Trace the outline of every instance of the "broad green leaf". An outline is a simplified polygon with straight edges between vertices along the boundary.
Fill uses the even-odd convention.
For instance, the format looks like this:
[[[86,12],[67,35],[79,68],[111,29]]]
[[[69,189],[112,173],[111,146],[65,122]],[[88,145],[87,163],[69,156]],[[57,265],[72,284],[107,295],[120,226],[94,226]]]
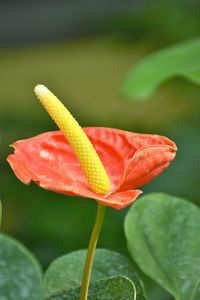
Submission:
[[[30,252],[23,246],[18,242],[10,237],[0,233],[0,300],[43,300],[42,272],[36,260]]]
[[[55,260],[50,266],[47,271],[45,275],[45,295],[48,297],[52,295],[56,294],[63,290],[67,291],[81,286],[83,269],[85,261],[86,255],[86,250],[79,250],[63,256]],[[91,281],[92,282],[111,277],[116,276],[124,276],[130,278],[134,283],[136,287],[137,295],[137,300],[145,300],[146,298],[143,290],[143,286],[138,276],[132,263],[125,257],[115,252],[109,250],[103,249],[97,249],[95,255]]]
[[[178,300],[192,300],[197,294],[200,281],[200,238],[199,234],[200,214],[200,209],[193,204],[183,199],[168,195],[159,193],[154,193],[142,197],[132,206],[127,216],[125,223],[125,231],[129,250],[132,257],[144,273],[153,279],[169,292]],[[199,293],[197,299],[200,299]]]
[[[93,282],[90,287],[89,292],[88,300],[136,300],[135,288],[134,285],[130,279],[120,276],[122,277],[116,277],[100,280],[96,282]],[[47,300],[79,300],[80,298],[80,288],[76,288],[68,291],[64,291],[55,295],[49,297]]]
[[[180,44],[163,49],[152,54],[145,58],[135,66],[133,68],[128,75],[122,87],[122,92],[129,97],[133,97],[143,99],[153,94],[160,86],[163,82],[173,77],[177,76],[181,76],[195,83],[200,85],[200,39],[195,39],[193,40],[187,41]]]

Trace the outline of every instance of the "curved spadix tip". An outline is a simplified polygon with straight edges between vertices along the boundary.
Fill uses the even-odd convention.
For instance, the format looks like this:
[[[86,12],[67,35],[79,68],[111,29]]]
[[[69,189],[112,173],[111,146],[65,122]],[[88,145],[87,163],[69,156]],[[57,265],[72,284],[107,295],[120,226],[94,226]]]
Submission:
[[[34,91],[37,97],[38,96],[39,97],[41,95],[43,95],[50,92],[47,87],[41,84],[39,84],[35,86]]]

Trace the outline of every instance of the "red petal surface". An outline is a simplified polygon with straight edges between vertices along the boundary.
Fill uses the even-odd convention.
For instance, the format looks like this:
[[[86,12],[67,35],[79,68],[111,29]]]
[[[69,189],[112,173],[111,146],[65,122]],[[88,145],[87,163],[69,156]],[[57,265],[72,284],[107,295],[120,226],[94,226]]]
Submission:
[[[133,133],[116,129],[104,128],[87,128],[87,133],[90,137],[91,141],[95,144],[95,137],[98,136],[103,140],[104,138],[111,143],[111,136],[113,140],[112,141],[113,147],[117,147],[118,151],[121,152],[121,156],[124,160],[124,164],[126,165],[125,176],[123,182],[119,188],[119,191],[123,191],[131,189],[137,188],[147,183],[153,179],[161,173],[171,163],[175,156],[177,148],[174,142],[167,138],[163,136],[156,135],[150,134],[143,134]]]
[[[120,191],[124,191],[124,190],[137,188],[147,183],[153,179],[166,169],[174,158],[176,153],[173,147],[166,146],[162,146],[158,146],[146,147],[141,149],[136,152],[126,171],[126,177],[123,184],[120,187]]]
[[[140,194],[142,194],[142,191],[138,190],[129,190],[122,192],[118,192],[106,197],[98,197],[98,195],[96,195],[95,199],[102,203],[104,205],[112,207],[116,209],[120,209],[125,208],[125,207],[130,205],[133,201],[135,201]]]
[[[56,131],[52,132],[47,132],[29,139],[17,141],[12,145],[15,149],[15,153],[8,156],[8,160],[16,175],[20,180],[27,184],[32,180],[41,186],[62,193],[70,193],[87,196],[87,193],[91,193],[95,195],[90,189],[87,181],[79,162],[76,157],[71,146],[68,143],[66,139],[60,131]],[[112,145],[114,135],[116,137],[115,141],[122,144],[121,139],[117,137],[116,132],[110,135],[111,139],[110,142],[101,135],[98,136],[98,132],[94,132],[90,128],[90,133],[93,133],[91,139],[105,167],[111,182],[111,193],[119,188],[122,183],[125,176],[125,171],[126,167],[124,162],[123,151],[118,151],[117,148]],[[124,150],[126,150],[126,145],[124,144]],[[95,135],[96,133],[96,139],[94,142]]]
[[[71,147],[63,135],[60,131],[48,132],[29,139],[18,141],[13,144],[15,150],[14,154],[9,155],[8,160],[16,175],[20,180],[27,184],[32,180],[42,187],[56,192],[71,195],[78,195],[95,199],[107,205],[118,209],[129,205],[142,192],[138,190],[130,191],[130,189],[140,186],[151,180],[166,168],[175,156],[176,148],[175,144],[167,138],[156,135],[138,134],[110,128],[83,128],[93,144],[104,165],[111,182],[111,189],[108,195],[104,196],[98,195],[91,191],[82,169]]]

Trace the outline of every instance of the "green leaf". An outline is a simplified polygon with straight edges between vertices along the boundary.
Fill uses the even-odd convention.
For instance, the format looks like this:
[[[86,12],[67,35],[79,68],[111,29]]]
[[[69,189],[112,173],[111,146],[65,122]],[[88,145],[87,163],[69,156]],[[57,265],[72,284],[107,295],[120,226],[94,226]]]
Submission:
[[[200,85],[200,39],[195,39],[193,40],[187,41],[180,44],[163,49],[152,54],[145,58],[140,62],[131,70],[126,79],[122,87],[122,92],[129,97],[134,97],[139,99],[143,99],[152,95],[160,86],[163,82],[171,78],[176,76],[180,76],[185,78],[195,83]]]
[[[199,234],[200,214],[200,209],[193,204],[183,199],[168,195],[159,193],[155,193],[141,197],[131,208],[126,218],[125,225],[125,231],[129,250],[132,257],[144,273],[153,279],[169,292],[178,300],[192,300],[198,291],[198,287],[200,282],[200,238]],[[197,298],[200,299],[200,293]]]
[[[23,246],[18,242],[11,238],[5,235],[0,234],[0,299],[5,300],[43,300],[42,272],[39,265],[36,260],[30,252]]]
[[[130,279],[120,276],[122,277],[116,277],[105,279],[95,282],[92,283],[89,290],[89,295],[88,300],[136,300],[136,293],[134,285]],[[80,289],[78,288],[67,291],[64,291],[58,294],[49,297],[48,300],[79,300],[80,298]]]
[[[63,256],[55,260],[50,266],[47,271],[45,275],[45,293],[47,297],[58,293],[63,290],[67,291],[81,286],[83,269],[85,261],[86,255],[86,250],[79,250]],[[124,276],[130,278],[134,283],[136,287],[137,295],[137,300],[145,300],[146,298],[144,294],[143,286],[138,276],[132,263],[125,257],[115,252],[109,250],[103,249],[96,249],[95,256],[92,274],[91,281],[92,282],[111,277],[116,276]]]

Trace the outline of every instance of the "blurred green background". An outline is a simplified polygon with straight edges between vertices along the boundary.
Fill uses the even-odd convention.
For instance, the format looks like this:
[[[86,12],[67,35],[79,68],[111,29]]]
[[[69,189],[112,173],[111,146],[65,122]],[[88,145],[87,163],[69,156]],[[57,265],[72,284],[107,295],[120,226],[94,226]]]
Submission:
[[[144,192],[160,191],[187,198],[199,205],[200,161],[199,157],[200,141],[199,137],[200,123],[200,88],[182,79],[174,79],[163,85],[149,102],[134,102],[120,94],[120,87],[129,69],[143,57],[155,50],[199,35],[200,22],[199,13],[200,5],[199,1],[109,1],[43,1],[0,1],[0,140],[1,144],[0,159],[1,166],[0,179],[0,190],[3,207],[3,231],[18,239],[34,252],[45,268],[54,257],[87,246],[96,210],[95,201],[65,196],[41,189],[33,184],[26,186],[16,179],[6,160],[7,155],[13,151],[9,146],[15,140],[27,138],[46,131],[55,130],[55,126],[38,102],[33,93],[34,86],[38,83],[46,84],[66,105],[82,126],[97,126],[114,127],[137,132],[154,133],[166,135],[177,143],[179,151],[173,164],[159,177],[143,188]],[[126,245],[123,230],[123,221],[128,209],[117,211],[108,208],[105,222],[101,236],[99,246],[127,254]],[[151,299],[172,299],[156,285],[144,277]]]

